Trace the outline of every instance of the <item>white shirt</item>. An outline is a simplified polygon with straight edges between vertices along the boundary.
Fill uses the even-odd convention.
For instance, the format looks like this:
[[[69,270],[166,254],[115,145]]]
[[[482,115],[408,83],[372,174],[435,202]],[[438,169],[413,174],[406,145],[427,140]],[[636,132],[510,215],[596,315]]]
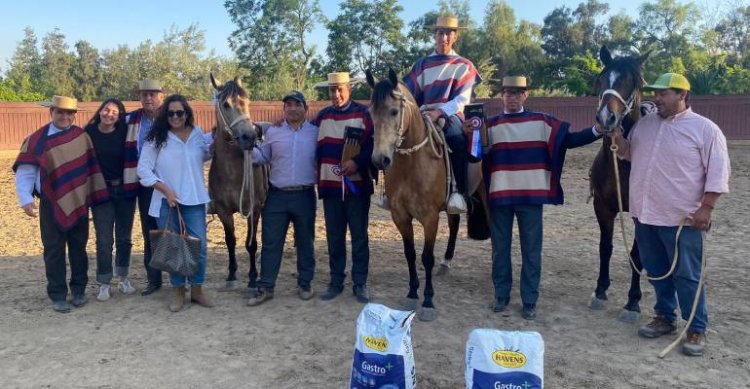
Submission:
[[[17,196],[21,207],[34,202],[33,195],[34,190],[41,194],[40,170],[38,166],[35,166],[27,164],[21,164],[16,170],[15,179]],[[47,135],[50,136],[63,131],[52,124],[54,123],[50,123]]]
[[[156,149],[154,142],[145,142],[140,155],[137,170],[141,185],[152,188],[157,182],[162,182],[175,192],[178,202],[183,205],[195,205],[204,204],[210,201],[204,180],[204,162],[211,159],[210,149],[211,139],[209,134],[204,135],[199,127],[195,127],[189,135],[187,142],[183,142],[178,136],[169,131],[166,141],[160,150]],[[154,190],[148,212],[150,216],[159,217],[162,201],[165,197],[161,191]]]

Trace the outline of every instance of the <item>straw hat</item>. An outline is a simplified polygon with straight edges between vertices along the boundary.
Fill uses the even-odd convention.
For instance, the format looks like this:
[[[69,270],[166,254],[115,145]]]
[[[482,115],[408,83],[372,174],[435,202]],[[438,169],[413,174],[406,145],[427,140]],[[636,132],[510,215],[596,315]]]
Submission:
[[[458,19],[454,16],[442,16],[438,17],[435,25],[428,25],[424,27],[435,30],[436,29],[464,30],[466,30],[469,28],[459,26]]]
[[[530,89],[525,76],[505,76],[502,80],[501,90],[504,89],[511,89],[509,88],[518,89],[522,89],[526,90]]]
[[[139,82],[138,90],[141,91],[155,91],[162,92],[163,90],[161,84],[158,80],[152,79],[144,79]]]
[[[51,108],[57,108],[63,110],[74,111],[78,111],[78,103],[77,99],[71,97],[54,95],[51,102],[47,102],[39,103],[40,105]]]
[[[353,85],[358,83],[362,81],[362,77],[357,77],[351,78],[349,72],[334,72],[329,74],[328,72],[327,81],[320,82],[314,85],[317,88],[326,88],[335,85],[341,85],[348,84]]]
[[[672,89],[679,89],[687,91],[690,91],[690,84],[687,78],[681,74],[675,73],[665,73],[657,78],[657,80],[652,84],[646,85],[643,89],[649,90]]]

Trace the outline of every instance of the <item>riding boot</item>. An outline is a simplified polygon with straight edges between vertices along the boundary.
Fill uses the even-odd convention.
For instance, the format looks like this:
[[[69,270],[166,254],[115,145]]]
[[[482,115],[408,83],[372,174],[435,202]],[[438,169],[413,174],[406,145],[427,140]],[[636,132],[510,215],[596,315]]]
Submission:
[[[208,307],[209,308],[214,306],[214,304],[207,296],[203,291],[202,286],[198,285],[191,286],[191,301],[196,303],[204,307]]]
[[[169,306],[170,311],[177,312],[181,311],[184,307],[186,290],[185,286],[173,287],[174,292],[172,301]]]

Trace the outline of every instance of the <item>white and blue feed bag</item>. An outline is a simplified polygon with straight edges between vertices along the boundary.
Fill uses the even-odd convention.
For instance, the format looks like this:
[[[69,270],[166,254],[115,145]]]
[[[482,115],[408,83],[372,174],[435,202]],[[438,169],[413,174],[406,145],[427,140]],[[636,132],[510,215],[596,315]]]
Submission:
[[[350,382],[350,389],[412,389],[416,387],[416,375],[411,336],[411,323],[415,312],[394,310],[383,305],[369,303],[363,309],[357,318],[356,340]]]
[[[543,389],[544,365],[544,342],[539,332],[509,331],[504,331],[492,329],[475,329],[470,333],[466,346],[465,377],[466,389]]]

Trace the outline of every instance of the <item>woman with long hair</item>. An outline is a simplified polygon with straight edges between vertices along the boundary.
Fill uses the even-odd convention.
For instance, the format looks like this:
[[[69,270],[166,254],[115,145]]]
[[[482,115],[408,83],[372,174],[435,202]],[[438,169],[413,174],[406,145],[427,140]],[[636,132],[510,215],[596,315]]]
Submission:
[[[175,293],[168,309],[174,312],[182,310],[185,304],[186,284],[190,283],[191,301],[206,307],[212,307],[213,303],[208,299],[202,287],[205,280],[206,260],[206,204],[209,198],[204,181],[204,163],[210,159],[210,134],[205,135],[194,123],[194,114],[186,98],[180,95],[170,95],[164,102],[157,115],[140,155],[138,170],[141,185],[155,188],[148,213],[157,219],[157,223],[160,229],[164,229],[170,222],[175,230],[179,230],[178,212],[170,212],[170,208],[179,207],[188,234],[202,239],[198,270],[196,274],[190,277],[185,277],[178,274],[170,274],[170,280]]]
[[[125,120],[125,107],[119,99],[110,98],[103,102],[85,128],[93,143],[99,165],[104,177],[110,197],[110,200],[92,207],[93,218],[96,235],[97,280],[100,285],[97,301],[106,301],[111,297],[110,285],[113,275],[112,255],[113,244],[116,248],[116,254],[114,272],[119,278],[118,289],[124,294],[133,294],[135,290],[128,278],[132,243],[131,238],[135,210],[137,191],[139,186],[135,171],[137,163],[136,133],[129,133]]]

